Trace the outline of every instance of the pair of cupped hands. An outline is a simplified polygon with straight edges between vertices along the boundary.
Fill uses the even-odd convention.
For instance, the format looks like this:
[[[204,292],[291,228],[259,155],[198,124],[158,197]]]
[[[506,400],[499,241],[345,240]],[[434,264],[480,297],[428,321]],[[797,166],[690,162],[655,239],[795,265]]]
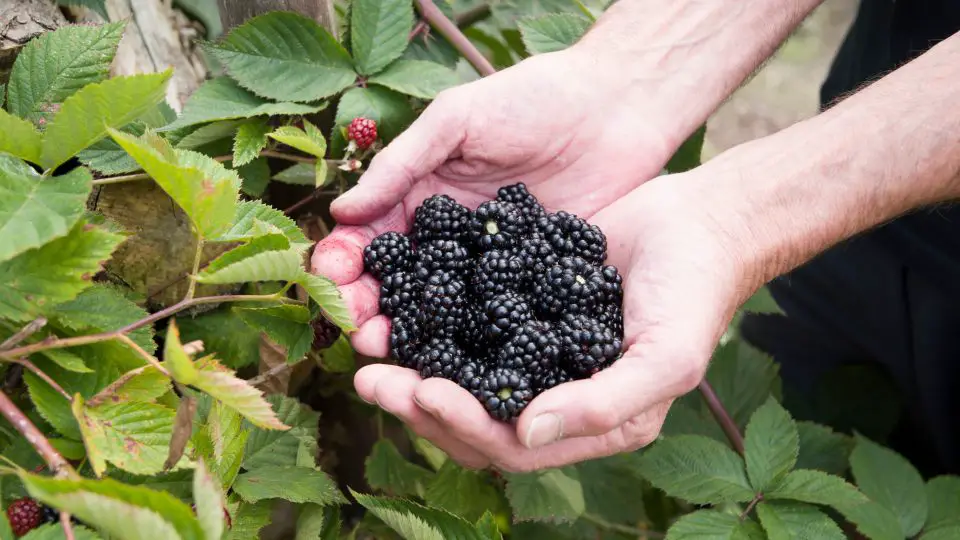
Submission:
[[[742,271],[730,225],[711,213],[718,202],[693,172],[659,175],[683,138],[671,138],[671,119],[657,103],[620,99],[629,91],[591,71],[592,62],[567,51],[534,57],[494,75],[442,92],[410,127],[376,155],[357,185],[330,206],[338,226],[317,245],[312,257],[313,271],[335,280],[359,329],[350,338],[358,353],[387,358],[390,319],[378,313],[379,282],[363,271],[362,250],[376,235],[389,231],[409,232],[415,207],[432,194],[445,193],[471,208],[494,197],[501,186],[523,181],[548,211],[567,210],[601,227],[608,239],[608,260],[624,277],[625,354],[613,366],[587,379],[563,384],[535,397],[513,426],[492,419],[476,399],[453,382],[439,378],[422,379],[415,371],[386,363],[369,364],[356,372],[354,384],[361,398],[396,416],[463,466],[519,472],[562,466],[644,447],[656,439],[673,400],[698,386],[712,352],[743,295],[738,286]]]

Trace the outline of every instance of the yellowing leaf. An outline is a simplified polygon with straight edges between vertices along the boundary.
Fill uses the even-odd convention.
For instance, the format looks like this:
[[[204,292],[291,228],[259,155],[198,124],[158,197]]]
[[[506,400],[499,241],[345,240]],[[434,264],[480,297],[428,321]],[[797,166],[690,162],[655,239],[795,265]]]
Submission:
[[[172,319],[169,324],[164,347],[164,363],[169,370],[175,380],[183,384],[189,385],[196,381],[200,374],[193,364],[193,362],[184,349],[180,339],[176,321]]]

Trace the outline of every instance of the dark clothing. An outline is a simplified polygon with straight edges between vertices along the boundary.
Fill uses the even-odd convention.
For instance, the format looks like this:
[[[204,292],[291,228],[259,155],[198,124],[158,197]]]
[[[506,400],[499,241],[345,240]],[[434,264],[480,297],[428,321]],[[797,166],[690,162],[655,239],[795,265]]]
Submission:
[[[781,365],[787,399],[808,410],[811,419],[836,418],[836,411],[819,400],[827,389],[838,390],[836,399],[847,399],[868,384],[891,389],[871,398],[875,405],[859,407],[868,416],[902,400],[903,407],[895,429],[884,431],[882,421],[843,425],[880,436],[891,435],[887,443],[908,456],[928,475],[945,472],[960,473],[960,206],[921,210],[859,236],[832,249],[797,270],[770,283],[770,288],[787,317],[749,316],[742,325],[745,339],[771,354]],[[897,68],[960,29],[960,0],[863,0],[857,16],[820,92],[823,108]],[[828,382],[840,366],[858,364],[882,368],[888,379],[874,374],[874,380],[848,375],[846,385]]]

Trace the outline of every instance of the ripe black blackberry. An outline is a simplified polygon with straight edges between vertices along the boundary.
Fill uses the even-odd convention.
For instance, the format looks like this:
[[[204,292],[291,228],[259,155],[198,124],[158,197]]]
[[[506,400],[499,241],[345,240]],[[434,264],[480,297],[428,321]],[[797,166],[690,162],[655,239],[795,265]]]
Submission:
[[[519,288],[525,279],[525,268],[520,258],[513,252],[509,250],[498,250],[494,249],[483,254],[477,263],[471,283],[473,292],[479,300],[487,300],[498,294],[504,293],[509,290]]]
[[[386,276],[405,269],[413,263],[412,247],[410,241],[407,237],[391,230],[378,236],[364,249],[364,264],[366,270],[379,280]]]
[[[606,284],[602,272],[595,266],[580,257],[561,257],[557,263],[539,276],[534,283],[532,295],[539,315],[548,318],[555,318],[565,313],[591,313],[602,300],[601,295]]]
[[[536,395],[537,395],[557,386],[573,380],[573,377],[564,369],[561,366],[557,365],[549,369],[543,371],[536,376],[531,377],[531,384]]]
[[[561,365],[572,375],[578,377],[588,377],[611,364],[620,356],[622,348],[622,340],[608,327],[591,317],[583,315],[565,314],[558,326],[562,345],[561,356]]]
[[[446,195],[438,194],[428,198],[415,210],[412,236],[415,242],[419,245],[432,240],[462,240],[467,230],[471,214],[468,208]]]
[[[538,219],[536,228],[559,255],[564,256],[578,256],[596,265],[601,265],[606,258],[607,242],[604,234],[596,225],[592,225],[575,215],[564,211],[559,211],[554,214],[549,214]]]
[[[559,337],[550,324],[542,321],[531,320],[517,329],[500,350],[500,366],[526,372],[531,378],[536,378],[556,367],[560,355],[561,343]]]
[[[416,279],[412,272],[404,271],[399,271],[391,275],[386,276],[381,283],[379,302],[380,311],[388,316],[394,316],[401,308],[419,303],[423,288],[422,282]]]
[[[503,421],[509,421],[518,417],[527,405],[533,398],[533,391],[528,376],[521,371],[500,367],[488,370],[481,380],[478,398],[483,404],[489,414]]]
[[[467,390],[476,397],[479,398],[482,382],[487,370],[487,363],[477,360],[469,360],[464,363],[456,377],[455,381],[462,387]]]
[[[497,200],[511,203],[515,205],[522,215],[528,229],[532,229],[538,219],[546,214],[545,209],[533,195],[529,193],[524,182],[502,187],[498,191]]]
[[[417,246],[416,255],[416,261],[413,267],[416,278],[422,282],[427,280],[432,274],[441,271],[454,273],[463,277],[472,264],[471,255],[467,248],[456,240],[431,240]]]
[[[416,364],[422,378],[440,377],[448,379],[452,379],[459,374],[465,359],[464,351],[450,338],[442,337],[433,337],[421,349],[416,358]]]
[[[440,271],[430,276],[425,285],[422,297],[422,317],[424,330],[432,334],[450,336],[456,335],[464,320],[466,307],[466,284],[452,272],[444,272]]]
[[[619,304],[604,306],[596,317],[597,321],[611,329],[615,337],[623,340],[624,328],[623,312]]]
[[[494,342],[501,342],[514,333],[519,327],[531,320],[532,315],[529,303],[523,296],[514,292],[507,292],[496,296],[484,302],[483,318],[485,337]]]
[[[472,353],[478,353],[483,354],[488,353],[484,329],[486,327],[484,323],[485,319],[480,308],[473,304],[465,306],[461,329],[458,336],[460,344],[468,351]]]
[[[416,369],[416,356],[419,351],[423,335],[420,323],[418,319],[418,312],[414,306],[408,306],[400,309],[391,321],[391,330],[389,340],[391,356],[400,366]]]
[[[559,258],[553,248],[542,235],[535,231],[531,234],[522,238],[517,250],[517,254],[521,261],[525,269],[527,275],[526,280],[532,283],[536,277],[544,273],[551,267],[556,264]]]
[[[603,276],[604,283],[602,287],[603,298],[605,304],[617,306],[618,310],[622,306],[623,296],[623,292],[622,277],[615,266],[607,265],[602,267],[601,272]]]
[[[482,252],[494,249],[505,249],[516,245],[526,229],[523,216],[514,204],[496,200],[491,200],[480,205],[474,213],[469,225],[469,234],[474,246]]]
[[[313,349],[320,350],[328,348],[334,344],[341,335],[341,328],[331,322],[321,315],[311,323],[314,331],[314,339],[312,345]]]

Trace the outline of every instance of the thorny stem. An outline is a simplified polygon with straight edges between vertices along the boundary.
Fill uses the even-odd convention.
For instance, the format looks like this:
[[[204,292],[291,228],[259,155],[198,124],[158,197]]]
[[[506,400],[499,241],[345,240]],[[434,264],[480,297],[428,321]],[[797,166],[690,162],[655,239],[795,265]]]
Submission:
[[[748,505],[739,516],[739,518],[741,521],[745,519],[755,507],[759,503],[763,501],[763,493],[757,493],[755,497],[752,499]]]
[[[426,30],[429,30],[429,25],[426,21],[420,20],[416,24],[411,31],[408,37],[408,41],[411,41]]]
[[[739,454],[744,455],[744,441],[737,425],[723,405],[716,393],[710,384],[704,378],[699,385],[699,389],[707,404],[712,414],[719,424],[729,440]]]
[[[251,386],[257,386],[266,382],[271,378],[282,374],[287,371],[291,370],[299,364],[299,362],[292,364],[286,363],[277,365],[253,378],[252,378],[247,381]]]
[[[313,164],[317,162],[316,158],[285,153],[273,150],[263,150],[260,154],[261,156],[282,159],[289,161],[302,163]],[[339,160],[327,160],[330,162],[335,162]]]
[[[463,33],[454,22],[448,19],[431,0],[416,0],[415,3],[423,18],[427,20],[434,29],[448,40],[461,55],[483,76],[493,75],[497,70],[492,65]]]
[[[72,401],[72,397],[55,381],[25,357],[15,361],[35,374],[38,377],[44,381],[64,397],[68,401]]]
[[[581,518],[602,529],[621,533],[636,537],[648,539],[663,539],[665,535],[657,531],[652,531],[639,528],[610,522],[600,517],[590,513],[584,513]]]
[[[56,476],[73,478],[77,477],[77,473],[72,469],[67,461],[52,447],[46,437],[40,431],[9,398],[5,393],[0,392],[0,412],[25,438],[45,461]]]
[[[338,195],[338,192],[333,192],[320,189],[316,189],[300,200],[283,210],[284,215],[290,215],[317,198],[323,195]]]
[[[267,295],[224,295],[195,298],[182,301],[142,319],[116,330],[97,334],[58,339],[58,338],[47,339],[37,343],[0,352],[0,357],[7,358],[11,361],[16,361],[16,358],[49,349],[64,348],[72,347],[116,339],[120,336],[173,315],[185,309],[198,305],[230,302],[253,301],[274,301],[296,303],[296,300],[289,299],[277,294]]]
[[[60,513],[60,522],[64,532],[65,540],[75,540],[75,537],[70,520],[71,517],[69,513],[62,511]]]
[[[3,342],[0,346],[0,352],[14,347],[27,338],[44,327],[48,323],[47,319],[43,317],[39,317],[29,323],[20,330]]]
[[[185,298],[188,301],[194,297],[196,286],[196,277],[198,273],[202,257],[204,242],[203,237],[197,232],[197,244],[188,289]]]

